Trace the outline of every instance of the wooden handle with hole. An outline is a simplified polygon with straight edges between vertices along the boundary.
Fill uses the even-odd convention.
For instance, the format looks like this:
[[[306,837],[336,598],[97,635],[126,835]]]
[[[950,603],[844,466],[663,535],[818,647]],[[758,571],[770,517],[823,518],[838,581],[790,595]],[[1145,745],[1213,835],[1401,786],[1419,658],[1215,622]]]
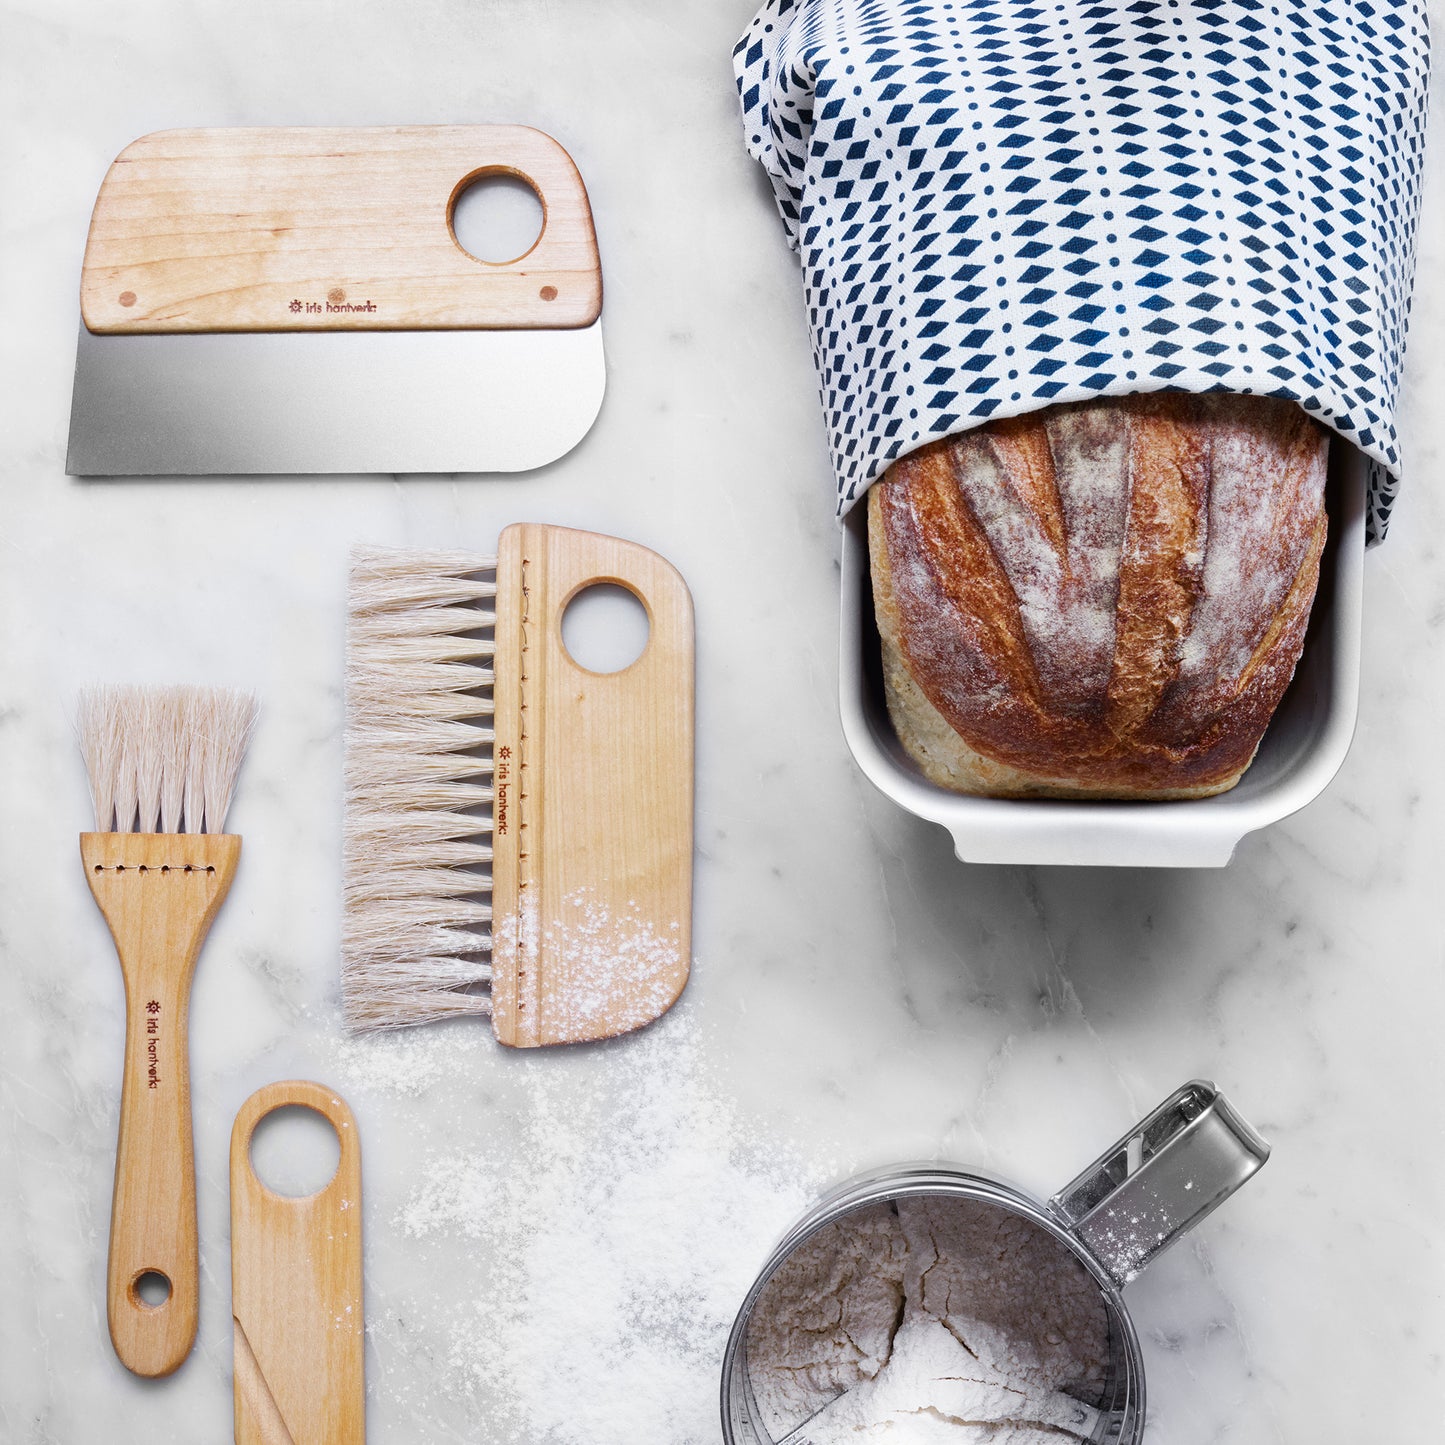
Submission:
[[[240,1108],[232,1132],[230,1161],[235,1430],[236,1445],[363,1445],[365,1434],[364,1345],[360,1144],[353,1114],[341,1096],[317,1082],[289,1081],[263,1086]],[[289,1104],[310,1108],[331,1122],[340,1144],[337,1172],[318,1193],[298,1199],[278,1195],[260,1181],[251,1165],[250,1146],[255,1128],[266,1115]]]
[[[107,1282],[108,1325],[117,1357],[137,1375],[167,1376],[183,1362],[195,1339],[198,1317],[198,1272],[194,1165],[189,1074],[188,1007],[195,964],[207,931],[231,884],[240,854],[239,836],[89,833],[81,835],[81,853],[90,889],[107,922],[119,957],[126,989],[126,1042],[112,1209]],[[142,1279],[155,1274],[161,1301],[149,1302],[142,1292]]]
[[[646,547],[623,539],[543,524],[517,524],[503,530],[498,544],[494,706],[492,1001],[494,1034],[514,1048],[580,1042],[623,1034],[658,1019],[680,997],[690,971],[694,766],[694,612],[687,584],[671,563]],[[562,616],[577,593],[596,583],[622,586],[639,599],[649,620],[648,640],[640,656],[621,671],[600,675],[581,666],[568,654],[561,632]]]
[[[81,310],[86,327],[101,334],[237,331],[398,330],[583,327],[598,319],[602,296],[600,265],[587,191],[569,154],[550,135],[522,125],[357,128],[258,128],[175,130],[146,135],[121,152],[105,177],[93,213],[82,275]],[[544,211],[543,232],[525,256],[503,263],[482,262],[461,249],[451,229],[455,199],[472,181],[491,174],[522,178],[539,194]]]

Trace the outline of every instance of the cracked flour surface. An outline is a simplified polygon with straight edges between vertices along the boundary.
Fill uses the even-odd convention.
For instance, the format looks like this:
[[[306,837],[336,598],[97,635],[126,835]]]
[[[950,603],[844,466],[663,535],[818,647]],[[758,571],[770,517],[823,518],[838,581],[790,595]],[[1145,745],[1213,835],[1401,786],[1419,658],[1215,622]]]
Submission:
[[[879,1440],[912,1445],[968,1441],[994,1445],[1057,1445],[1093,1437],[1108,1364],[1108,1324],[1100,1290],[1077,1260],[1044,1230],[1020,1215],[981,1201],[931,1197],[904,1199],[855,1211],[826,1226],[790,1255],[758,1300],[747,1340],[750,1379],[765,1424],[776,1441],[797,1430],[796,1445],[843,1445]]]

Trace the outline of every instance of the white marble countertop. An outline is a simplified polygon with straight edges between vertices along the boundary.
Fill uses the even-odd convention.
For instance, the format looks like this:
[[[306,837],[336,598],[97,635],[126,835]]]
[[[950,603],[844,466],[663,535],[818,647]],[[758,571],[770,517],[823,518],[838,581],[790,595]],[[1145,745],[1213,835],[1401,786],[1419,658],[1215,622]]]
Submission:
[[[356,1109],[364,1145],[369,1424],[375,1442],[714,1442],[718,1356],[731,1315],[773,1241],[827,1182],[860,1167],[934,1155],[975,1164],[1047,1194],[1186,1077],[1213,1077],[1275,1146],[1263,1174],[1128,1290],[1148,1362],[1153,1444],[1436,1439],[1445,1418],[1442,1097],[1436,1077],[1445,994],[1440,918],[1445,800],[1439,741],[1445,682],[1441,387],[1445,387],[1444,149],[1433,136],[1404,422],[1408,478],[1387,546],[1367,559],[1364,674],[1358,737],[1339,779],[1300,816],[1246,840],[1228,870],[1195,873],[963,867],[943,834],[879,797],[849,761],[836,718],[837,535],[796,276],[763,186],[740,143],[728,56],[753,0],[222,4],[215,0],[18,0],[6,7],[0,73],[5,132],[0,354],[7,423],[0,444],[0,1280],[0,1439],[20,1445],[165,1445],[230,1438],[227,1153],[231,1118],[253,1088],[290,1075],[324,1079]],[[63,476],[79,264],[92,198],[111,156],[135,135],[176,125],[442,122],[530,121],[564,140],[589,183],[604,261],[609,390],[597,427],[573,456],[525,479],[77,482]],[[696,597],[699,658],[695,972],[682,1004],[648,1034],[600,1048],[524,1057],[502,1051],[482,1024],[432,1028],[390,1041],[343,1041],[338,1015],[341,674],[345,560],[353,541],[489,548],[502,524],[525,517],[611,531],[654,546],[679,566]],[[111,1354],[102,1299],[122,1040],[121,974],[75,857],[90,810],[70,717],[83,684],[134,679],[242,684],[260,693],[264,711],[231,819],[247,851],[194,983],[192,1043],[203,1299],[197,1350],[169,1381],[132,1379]]]

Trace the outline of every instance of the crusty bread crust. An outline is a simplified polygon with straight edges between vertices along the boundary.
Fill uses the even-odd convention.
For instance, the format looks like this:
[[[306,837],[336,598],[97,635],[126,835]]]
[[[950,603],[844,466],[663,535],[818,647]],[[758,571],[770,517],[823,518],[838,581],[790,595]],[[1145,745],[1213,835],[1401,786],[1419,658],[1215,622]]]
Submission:
[[[869,534],[875,604],[890,715],[900,740],[928,778],[949,790],[988,795],[1160,799],[1204,797],[1233,787],[1250,762],[1300,657],[1327,527],[1322,495],[1329,442],[1323,430],[1291,403],[1242,396],[1162,394],[1069,405],[1001,422],[926,447],[895,464],[869,495]]]

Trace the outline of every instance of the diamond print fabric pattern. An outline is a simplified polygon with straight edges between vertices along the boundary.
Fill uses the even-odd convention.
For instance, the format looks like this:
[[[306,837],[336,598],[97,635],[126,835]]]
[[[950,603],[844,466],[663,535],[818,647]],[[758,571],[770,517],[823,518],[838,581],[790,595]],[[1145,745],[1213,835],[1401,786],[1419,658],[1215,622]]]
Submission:
[[[1371,458],[1369,535],[1383,538],[1400,475],[1395,412],[1413,272],[1424,135],[1429,36],[1422,0],[1145,0],[1032,4],[1008,0],[770,0],[738,43],[734,57],[748,148],[768,172],[791,244],[800,251],[807,312],[842,514],[895,458],[942,436],[1060,402],[1156,390],[1226,390],[1291,398]]]

